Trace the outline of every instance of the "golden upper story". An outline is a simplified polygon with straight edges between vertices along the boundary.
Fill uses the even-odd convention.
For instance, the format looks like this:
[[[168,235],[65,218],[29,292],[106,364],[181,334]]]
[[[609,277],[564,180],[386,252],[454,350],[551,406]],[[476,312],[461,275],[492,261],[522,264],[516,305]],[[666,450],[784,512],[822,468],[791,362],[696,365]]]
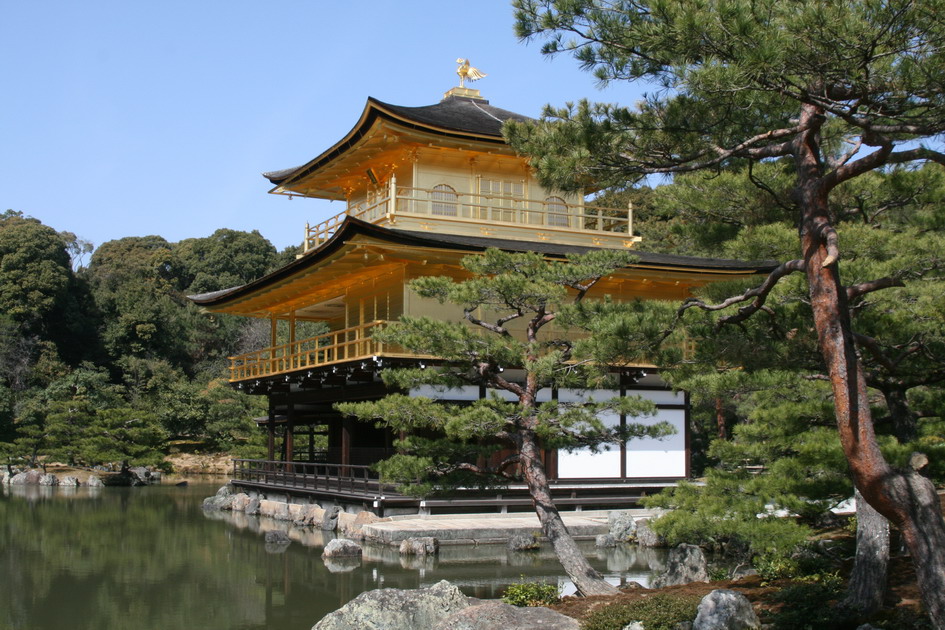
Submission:
[[[505,143],[500,130],[505,120],[527,121],[526,117],[490,105],[475,89],[453,88],[439,104],[421,107],[402,107],[369,99],[355,127],[327,151],[300,167],[265,174],[275,185],[271,193],[345,201],[346,211],[319,223],[306,226],[304,248],[307,252],[327,241],[348,215],[375,224],[411,230],[522,240],[533,240],[612,248],[630,248],[641,239],[633,234],[632,210],[597,207],[585,203],[582,195],[549,191],[537,183],[526,157],[518,155]]]

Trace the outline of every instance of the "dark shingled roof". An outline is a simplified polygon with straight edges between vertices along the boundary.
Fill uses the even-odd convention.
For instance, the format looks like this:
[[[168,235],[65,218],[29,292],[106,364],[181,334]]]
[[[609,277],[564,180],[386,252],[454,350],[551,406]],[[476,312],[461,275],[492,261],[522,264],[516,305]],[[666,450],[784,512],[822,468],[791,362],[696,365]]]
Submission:
[[[485,100],[451,96],[434,105],[415,107],[400,106],[374,101],[379,105],[405,118],[423,124],[459,131],[502,137],[501,128],[503,123],[510,119],[526,123],[534,119],[513,112],[492,106]]]
[[[487,100],[456,96],[451,96],[434,105],[411,107],[388,104],[369,96],[362,119],[357,126],[348,133],[347,139],[305,165],[263,173],[274,185],[281,185],[294,175],[306,175],[342,153],[363,135],[378,116],[395,121],[399,124],[418,129],[435,129],[453,136],[475,135],[492,137],[496,142],[504,143],[501,132],[502,123],[510,119],[522,122],[534,120],[526,116],[492,106]]]
[[[599,248],[551,243],[546,241],[518,241],[490,238],[392,229],[375,225],[349,216],[330,239],[318,248],[266,276],[244,285],[210,293],[188,296],[195,303],[207,306],[222,304],[233,298],[245,295],[272,282],[283,279],[320,261],[340,248],[349,239],[359,234],[375,237],[394,243],[437,249],[467,250],[471,252],[483,251],[491,247],[514,252],[532,251],[551,257],[561,257],[588,252]],[[729,271],[751,273],[766,273],[778,266],[778,261],[745,261],[684,256],[637,251],[632,251],[639,260],[630,266],[637,268],[657,267],[662,268],[677,268],[681,270]]]

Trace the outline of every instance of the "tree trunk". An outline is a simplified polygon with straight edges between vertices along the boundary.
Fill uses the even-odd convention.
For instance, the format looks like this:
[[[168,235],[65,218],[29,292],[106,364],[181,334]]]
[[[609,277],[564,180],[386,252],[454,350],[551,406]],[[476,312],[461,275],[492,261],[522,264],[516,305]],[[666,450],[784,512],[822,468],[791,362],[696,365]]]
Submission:
[[[580,594],[584,596],[597,595],[612,595],[618,593],[618,589],[606,582],[590,564],[578,547],[566,527],[552,499],[548,482],[541,459],[537,438],[532,431],[523,431],[520,453],[522,471],[535,507],[543,532],[552,544],[559,561]]]
[[[893,426],[893,432],[899,442],[903,444],[915,441],[918,437],[918,425],[917,416],[909,406],[905,389],[893,387],[881,388]]]
[[[933,484],[912,471],[895,471],[886,462],[879,448],[875,435],[864,374],[856,353],[844,286],[840,282],[838,263],[829,261],[826,240],[831,227],[827,203],[827,191],[822,179],[818,127],[824,116],[814,106],[804,105],[801,120],[811,127],[797,136],[793,148],[798,175],[795,199],[801,209],[800,234],[814,319],[820,350],[826,364],[833,391],[839,436],[856,485],[869,504],[899,527],[912,555],[923,602],[936,629],[945,630],[945,522]]]
[[[843,603],[847,607],[864,614],[870,614],[882,607],[887,581],[887,569],[889,554],[889,528],[888,521],[865,501],[859,491],[855,490],[857,527],[855,564],[848,583],[847,596]]]

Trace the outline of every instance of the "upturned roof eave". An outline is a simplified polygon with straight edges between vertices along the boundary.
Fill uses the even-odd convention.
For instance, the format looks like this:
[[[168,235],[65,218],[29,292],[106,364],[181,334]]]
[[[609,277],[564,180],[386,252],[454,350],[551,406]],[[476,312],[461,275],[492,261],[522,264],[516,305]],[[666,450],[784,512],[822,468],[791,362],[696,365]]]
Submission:
[[[599,249],[591,246],[563,245],[450,235],[438,235],[385,228],[348,216],[328,241],[286,265],[254,281],[238,287],[187,297],[196,304],[208,308],[221,308],[232,302],[252,295],[324,261],[337,252],[356,236],[363,235],[394,244],[441,250],[481,252],[491,247],[513,252],[535,251],[550,258],[564,258],[568,255]],[[769,272],[778,265],[778,261],[743,261],[636,252],[640,259],[627,267],[633,269],[649,269],[714,275],[725,274],[750,275]]]
[[[365,107],[357,123],[344,137],[318,156],[305,164],[297,167],[262,173],[275,186],[268,192],[275,193],[319,170],[329,163],[341,157],[368,133],[378,118],[384,118],[407,128],[425,131],[452,138],[485,142],[492,144],[507,145],[501,134],[484,133],[436,125],[414,119],[393,110],[394,106],[378,100],[373,97],[368,97]]]

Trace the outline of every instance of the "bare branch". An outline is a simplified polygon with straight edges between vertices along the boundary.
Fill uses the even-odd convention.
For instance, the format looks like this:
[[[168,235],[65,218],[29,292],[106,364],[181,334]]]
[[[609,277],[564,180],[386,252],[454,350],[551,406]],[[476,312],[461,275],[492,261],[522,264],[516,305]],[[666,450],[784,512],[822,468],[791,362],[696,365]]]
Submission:
[[[945,165],[945,153],[935,151],[924,147],[920,147],[915,149],[893,152],[888,159],[888,163],[904,163],[919,160],[929,160],[940,164]]]
[[[895,366],[883,352],[877,340],[868,336],[853,332],[855,342],[868,350],[869,350],[876,360],[892,373],[896,370]]]
[[[736,314],[721,318],[716,326],[741,322],[762,308],[771,291],[781,279],[793,273],[805,271],[806,265],[802,259],[796,259],[782,264],[772,271],[762,283],[757,287],[750,289],[739,295],[731,297],[718,304],[712,305],[706,304],[700,300],[691,299],[684,303],[677,312],[677,319],[686,310],[694,306],[706,311],[719,311],[738,303],[753,299],[752,303],[740,308]]]
[[[851,300],[871,292],[893,287],[904,287],[905,285],[901,279],[887,276],[882,278],[853,285],[846,287],[847,300]]]
[[[823,180],[824,189],[828,191],[840,184],[879,167],[887,163],[892,152],[893,144],[890,139],[867,133],[862,139],[866,145],[879,147],[877,150],[857,160],[842,165],[826,175]]]

